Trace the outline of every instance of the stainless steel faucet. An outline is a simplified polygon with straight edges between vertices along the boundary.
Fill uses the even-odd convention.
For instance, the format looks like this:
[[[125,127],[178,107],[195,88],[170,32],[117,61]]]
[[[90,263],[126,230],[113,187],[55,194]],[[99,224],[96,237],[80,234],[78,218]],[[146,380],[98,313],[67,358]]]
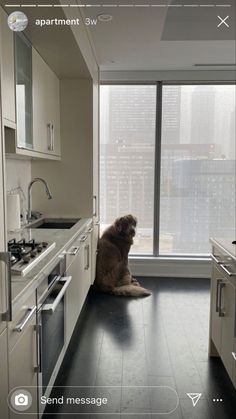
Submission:
[[[42,182],[44,184],[46,191],[46,192],[48,199],[52,199],[52,195],[50,190],[48,186],[46,181],[42,178],[38,177],[36,178],[35,178],[29,183],[28,190],[28,208],[27,217],[28,221],[30,221],[32,217],[32,208],[31,193],[31,189],[33,184],[38,181]]]

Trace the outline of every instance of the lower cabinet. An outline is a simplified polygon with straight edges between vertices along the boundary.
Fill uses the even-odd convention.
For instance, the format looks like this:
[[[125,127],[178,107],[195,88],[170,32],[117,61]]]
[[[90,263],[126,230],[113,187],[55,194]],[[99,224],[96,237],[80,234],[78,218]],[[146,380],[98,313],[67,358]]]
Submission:
[[[32,398],[32,404],[25,412],[27,417],[30,412],[30,418],[35,419],[38,417],[37,410],[38,412],[37,376],[37,368],[38,362],[37,358],[36,321],[36,314],[35,297],[30,299],[30,304],[34,299],[34,305],[29,305],[27,301],[19,312],[23,313],[23,317],[22,314],[16,319],[11,322],[9,332],[9,390],[11,391],[16,388],[22,389],[22,393],[24,394],[24,390],[28,391]],[[10,418],[12,419],[19,418],[19,414],[14,412],[13,410],[10,410]]]
[[[235,350],[236,314],[236,307],[235,303],[236,295],[236,290],[234,286],[222,269],[217,263],[213,262],[211,285],[211,309],[210,332],[210,355],[216,355],[220,356],[225,367],[234,385],[236,385],[235,375],[236,353],[234,356]],[[215,348],[217,352],[214,353]]]
[[[35,331],[36,321],[34,318],[30,323],[12,350],[9,355],[9,386],[11,390],[17,387],[28,390],[32,397],[32,404],[26,413],[31,413],[30,417],[37,419],[37,412],[38,408],[37,403],[37,374],[35,371],[37,364],[37,360],[36,356],[37,352],[36,347],[36,338]],[[20,414],[17,414],[12,411],[10,413],[10,418],[18,418]]]
[[[66,294],[66,339],[68,344],[74,329],[76,323],[90,287],[91,281],[91,240],[90,235],[85,234],[76,239],[66,253],[66,275],[72,276],[72,280]]]
[[[8,397],[8,358],[7,353],[8,355],[7,338],[7,330],[5,329],[0,335],[0,413],[2,418],[6,419],[9,417],[8,414],[7,395]]]

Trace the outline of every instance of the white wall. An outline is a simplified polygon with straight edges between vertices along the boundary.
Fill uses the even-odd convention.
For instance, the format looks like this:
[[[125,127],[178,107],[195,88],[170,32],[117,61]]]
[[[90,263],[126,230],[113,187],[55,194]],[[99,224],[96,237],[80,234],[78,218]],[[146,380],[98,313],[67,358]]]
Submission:
[[[44,189],[41,185],[35,185],[32,191],[33,201],[33,209],[51,216],[56,216],[87,217],[92,216],[93,210],[93,100],[93,81],[89,79],[71,79],[60,81],[60,99],[61,121],[61,145],[62,161],[46,161],[32,160],[32,173],[33,177],[39,176],[43,178],[47,181],[53,196],[52,200],[47,199]]]

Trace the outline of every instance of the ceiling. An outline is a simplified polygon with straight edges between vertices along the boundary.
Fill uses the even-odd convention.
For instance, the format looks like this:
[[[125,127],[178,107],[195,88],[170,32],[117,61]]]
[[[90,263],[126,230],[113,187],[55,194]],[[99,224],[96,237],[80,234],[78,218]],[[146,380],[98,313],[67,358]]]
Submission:
[[[229,0],[218,1],[214,0],[204,1],[200,0],[162,1],[152,0],[148,1],[136,0],[117,1],[117,0],[102,1],[92,0],[92,4],[108,4],[111,6],[99,7],[85,7],[81,9],[85,16],[96,19],[99,14],[106,13],[112,15],[112,20],[106,23],[98,22],[96,26],[88,26],[98,61],[101,70],[180,70],[213,69],[212,64],[221,64],[215,69],[234,69],[229,64],[235,64],[235,1]],[[217,27],[221,21],[217,16],[219,15],[224,19],[228,15],[229,28],[223,23]],[[231,3],[231,7],[218,7],[216,4],[227,5]],[[214,4],[214,7],[202,7],[207,4]],[[203,64],[203,67],[195,67],[196,64]],[[193,4],[197,7],[189,7]],[[210,64],[209,68],[204,64]]]
[[[101,71],[138,70],[150,71],[155,70],[180,70],[235,69],[230,65],[235,64],[235,19],[236,13],[234,0],[145,0],[91,0],[87,1],[73,0],[44,0],[43,5],[58,5],[65,4],[84,7],[69,7],[77,17],[79,11],[85,19],[89,18],[97,21],[96,25],[86,26],[89,38]],[[41,28],[35,25],[35,19],[56,18],[65,18],[63,7],[21,7],[20,10],[24,11],[29,19],[29,26],[25,32],[27,36],[44,59],[60,78],[89,77],[89,71],[72,32],[69,26],[60,27],[50,26]],[[113,19],[108,22],[100,22],[97,16],[102,14],[110,14]],[[43,3],[35,0],[22,0],[18,4],[30,5]],[[220,20],[217,16],[224,18],[228,15],[229,28],[223,23],[218,27]],[[16,9],[6,8],[8,14]],[[0,0],[3,6],[7,1]],[[16,4],[12,0],[7,4]]]

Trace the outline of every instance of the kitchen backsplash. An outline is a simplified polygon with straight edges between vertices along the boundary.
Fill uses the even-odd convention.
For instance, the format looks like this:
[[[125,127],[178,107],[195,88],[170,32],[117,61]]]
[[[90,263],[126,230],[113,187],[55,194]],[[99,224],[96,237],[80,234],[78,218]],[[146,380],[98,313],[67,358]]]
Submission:
[[[18,187],[21,187],[26,197],[27,197],[27,189],[28,185],[31,180],[31,161],[29,160],[18,159],[10,158],[6,158],[6,188],[7,192]]]

